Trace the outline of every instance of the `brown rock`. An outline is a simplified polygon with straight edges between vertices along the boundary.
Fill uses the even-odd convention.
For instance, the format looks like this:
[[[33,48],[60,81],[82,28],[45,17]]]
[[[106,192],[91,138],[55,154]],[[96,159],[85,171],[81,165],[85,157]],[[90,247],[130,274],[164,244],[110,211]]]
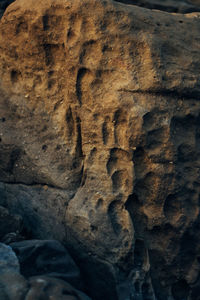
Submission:
[[[0,175],[2,199],[6,200],[11,210],[22,213],[27,225],[40,237],[57,237],[77,249],[77,254],[84,268],[83,253],[90,253],[93,269],[95,271],[95,254],[99,261],[105,261],[119,285],[128,287],[140,299],[182,299],[182,294],[188,300],[198,300],[198,275],[190,270],[199,263],[199,197],[200,189],[199,168],[200,138],[200,85],[199,64],[200,40],[199,36],[200,20],[198,13],[182,15],[148,10],[111,1],[87,0],[83,1],[49,0],[40,2],[19,0],[10,6],[1,20],[0,31],[0,72],[1,76],[0,129],[1,138],[0,149]],[[111,286],[108,279],[103,288],[94,290],[96,299],[101,299],[106,285]],[[90,279],[97,282],[97,278],[105,272],[103,268]],[[110,295],[107,299],[117,299]]]

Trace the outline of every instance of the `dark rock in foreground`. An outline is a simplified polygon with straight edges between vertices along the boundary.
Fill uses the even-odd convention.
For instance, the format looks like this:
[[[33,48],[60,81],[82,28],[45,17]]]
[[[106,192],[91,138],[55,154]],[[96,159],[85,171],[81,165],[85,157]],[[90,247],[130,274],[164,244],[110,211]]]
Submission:
[[[34,300],[42,298],[42,299],[49,300],[91,300],[90,298],[80,291],[77,290],[73,288],[70,284],[65,282],[65,281],[59,279],[46,276],[37,276],[29,279],[29,282],[30,288],[27,294],[26,299],[27,300]]]
[[[18,254],[20,261],[20,263],[11,247],[0,242],[0,300],[36,300],[40,299],[51,300],[90,300],[90,298],[80,291],[76,289],[66,281],[54,277],[52,276],[63,278],[76,285],[78,285],[77,281],[80,281],[78,269],[71,258],[64,249],[64,247],[55,241],[39,241],[31,240],[13,244],[12,246]],[[20,273],[20,268],[22,273],[26,278],[34,274],[32,273],[37,273],[38,276],[31,277],[26,280]],[[49,276],[43,276],[44,272]],[[30,260],[32,258],[32,263]]]
[[[80,272],[78,268],[73,260],[64,247],[58,241],[54,240],[27,240],[15,243],[9,244],[15,252],[19,260],[21,273],[24,277],[28,278],[32,276],[41,275],[46,275],[46,276],[59,278],[67,281],[73,285],[77,287],[81,286],[80,282],[81,280],[80,276]]]
[[[11,247],[4,244],[0,243],[0,299],[3,300],[19,300],[24,299],[26,293],[28,289],[28,284],[22,275],[20,275],[20,268],[18,260],[14,252],[13,252]]]
[[[8,233],[16,233],[20,234],[23,228],[23,224],[22,217],[18,215],[14,215],[10,214],[8,210],[4,207],[0,206],[0,240],[5,239]]]

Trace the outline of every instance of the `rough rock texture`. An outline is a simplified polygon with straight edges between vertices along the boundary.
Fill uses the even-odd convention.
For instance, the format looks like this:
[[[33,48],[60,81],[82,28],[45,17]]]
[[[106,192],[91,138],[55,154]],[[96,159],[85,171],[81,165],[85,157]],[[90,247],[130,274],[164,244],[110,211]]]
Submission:
[[[110,1],[88,0],[44,0],[39,4],[35,1],[18,0],[9,6],[0,23],[0,63],[1,85],[0,118],[0,201],[12,211],[22,214],[25,223],[37,237],[63,239],[75,253],[85,273],[94,299],[123,299],[194,300],[200,299],[199,258],[200,249],[199,242],[200,217],[199,212],[200,177],[199,171],[200,137],[200,55],[200,15],[196,13],[185,15],[154,11]]]
[[[116,2],[120,2],[122,3],[136,5],[147,8],[152,9],[164,10],[165,11],[179,13],[192,13],[190,12],[200,11],[200,1],[198,0],[147,0],[115,0]],[[2,16],[5,10],[11,3],[15,1],[16,0],[0,0],[0,17]]]

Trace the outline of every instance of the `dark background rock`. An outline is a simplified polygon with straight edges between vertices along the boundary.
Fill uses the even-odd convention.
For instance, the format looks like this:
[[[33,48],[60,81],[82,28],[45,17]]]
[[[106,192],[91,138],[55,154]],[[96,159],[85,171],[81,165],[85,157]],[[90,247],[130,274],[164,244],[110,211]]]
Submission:
[[[70,256],[67,251],[58,241],[52,240],[27,240],[22,242],[12,243],[10,245],[15,252],[20,262],[20,266],[21,274],[27,278],[38,275],[45,275],[59,278],[65,280],[73,285],[78,288],[82,287],[80,275],[80,271],[73,260]]]
[[[23,222],[22,217],[18,215],[14,215],[10,214],[8,210],[4,207],[0,206],[0,240],[6,236],[7,234],[12,232],[13,233],[20,234],[21,231],[22,233],[23,227]]]
[[[15,1],[16,0],[0,0],[0,18],[1,18],[5,10],[11,3]]]
[[[76,286],[80,285],[79,271],[72,260],[62,246],[57,241],[24,241],[20,248],[20,243],[16,243],[13,247],[15,251],[20,253],[19,257],[22,261],[20,266],[17,256],[10,246],[0,243],[0,300],[36,300],[40,299],[51,300],[91,300],[88,296],[82,292],[77,290],[66,281],[53,277],[53,275],[69,280],[71,283],[75,283]],[[31,277],[33,273],[47,274],[50,276],[37,276]],[[26,277],[30,277],[27,281],[20,273],[20,268],[22,273],[24,272]],[[34,259],[31,262],[30,259]]]
[[[193,1],[187,0],[189,1],[179,0],[115,0],[116,2],[120,2],[125,4],[134,5],[147,8],[149,9],[153,9],[170,12],[171,13],[190,13],[200,11],[200,1]]]

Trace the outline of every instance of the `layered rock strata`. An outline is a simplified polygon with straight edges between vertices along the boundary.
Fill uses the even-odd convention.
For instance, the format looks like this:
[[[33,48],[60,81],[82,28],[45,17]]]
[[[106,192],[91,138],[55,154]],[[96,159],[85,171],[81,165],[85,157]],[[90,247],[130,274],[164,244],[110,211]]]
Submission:
[[[7,206],[13,212],[21,214],[27,227],[32,229],[35,236],[42,238],[56,238],[65,242],[74,250],[90,284],[93,299],[150,299],[197,300],[199,296],[199,230],[200,224],[199,205],[200,183],[199,171],[200,135],[200,77],[199,72],[200,60],[199,13],[181,15],[149,10],[112,1],[82,0],[49,0],[40,2],[19,0],[8,7],[0,23],[0,72],[1,76],[0,127],[0,182],[1,204]]]

